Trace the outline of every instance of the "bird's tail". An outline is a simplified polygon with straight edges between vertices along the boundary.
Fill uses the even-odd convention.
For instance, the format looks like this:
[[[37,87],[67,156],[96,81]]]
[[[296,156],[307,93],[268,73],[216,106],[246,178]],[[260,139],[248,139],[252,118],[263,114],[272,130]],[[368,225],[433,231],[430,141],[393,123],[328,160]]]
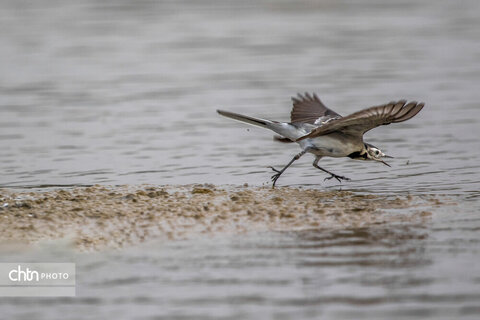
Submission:
[[[217,110],[218,113],[223,116],[236,120],[247,123],[253,125],[259,126],[265,128],[271,129],[271,125],[277,122],[269,120],[264,119],[256,118],[239,114],[227,111],[221,110]]]
[[[307,132],[300,130],[292,124],[270,120],[251,117],[227,111],[221,110],[216,110],[219,114],[229,118],[264,128],[269,129],[282,136],[283,137],[275,138],[277,141],[286,142],[292,142],[306,134]]]

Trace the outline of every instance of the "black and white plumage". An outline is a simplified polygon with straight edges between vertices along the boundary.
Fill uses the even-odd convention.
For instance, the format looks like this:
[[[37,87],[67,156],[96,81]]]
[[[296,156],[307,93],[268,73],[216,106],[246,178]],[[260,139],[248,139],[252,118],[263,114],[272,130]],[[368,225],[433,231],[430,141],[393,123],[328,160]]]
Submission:
[[[361,110],[345,117],[326,107],[315,94],[311,95],[306,93],[292,98],[293,106],[291,113],[291,122],[280,122],[246,116],[226,111],[216,110],[219,114],[233,119],[269,129],[281,136],[275,139],[282,142],[297,142],[302,149],[281,171],[271,167],[276,173],[272,177],[273,187],[280,176],[292,163],[307,152],[315,155],[313,166],[329,174],[326,179],[349,180],[348,178],[334,174],[318,166],[318,162],[323,156],[336,157],[348,157],[358,160],[373,160],[389,165],[381,159],[388,158],[382,151],[374,146],[363,141],[363,135],[368,131],[381,125],[406,121],[415,116],[423,108],[424,104],[415,102],[408,103],[405,99]]]

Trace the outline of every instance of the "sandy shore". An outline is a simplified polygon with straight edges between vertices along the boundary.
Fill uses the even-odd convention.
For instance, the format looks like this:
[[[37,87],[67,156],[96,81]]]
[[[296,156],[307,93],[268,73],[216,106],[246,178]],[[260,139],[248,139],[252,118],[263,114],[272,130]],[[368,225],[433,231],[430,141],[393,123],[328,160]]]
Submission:
[[[363,195],[341,191],[323,191],[299,188],[281,187],[277,189],[258,187],[221,187],[209,185],[193,185],[189,186],[135,186],[108,187],[102,186],[82,187],[41,192],[17,192],[0,188],[0,239],[1,243],[34,244],[45,240],[60,239],[70,239],[73,245],[82,250],[122,247],[156,238],[177,239],[224,233],[243,233],[253,231],[288,231],[309,229],[354,228],[426,218],[433,207],[442,204],[435,196],[412,196],[390,197]]]

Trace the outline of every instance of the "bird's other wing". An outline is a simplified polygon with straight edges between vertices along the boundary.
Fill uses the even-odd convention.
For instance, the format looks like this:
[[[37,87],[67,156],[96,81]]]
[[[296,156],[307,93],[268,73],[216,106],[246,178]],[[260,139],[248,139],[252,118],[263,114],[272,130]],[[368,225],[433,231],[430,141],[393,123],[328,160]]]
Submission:
[[[308,134],[297,140],[298,141],[307,138],[312,138],[328,134],[337,131],[353,136],[362,137],[364,133],[372,129],[381,125],[387,125],[391,123],[403,122],[412,118],[424,107],[424,103],[418,103],[414,101],[407,104],[407,100],[401,100],[397,102],[392,102],[379,106],[371,107],[357,112],[337,120],[333,120],[320,127],[314,129]]]
[[[341,117],[339,114],[328,108],[323,104],[315,93],[313,93],[313,96],[306,92],[304,96],[300,94],[296,97],[292,97],[293,107],[291,113],[291,123],[307,123],[314,124],[318,119],[323,117],[325,121],[330,118]]]

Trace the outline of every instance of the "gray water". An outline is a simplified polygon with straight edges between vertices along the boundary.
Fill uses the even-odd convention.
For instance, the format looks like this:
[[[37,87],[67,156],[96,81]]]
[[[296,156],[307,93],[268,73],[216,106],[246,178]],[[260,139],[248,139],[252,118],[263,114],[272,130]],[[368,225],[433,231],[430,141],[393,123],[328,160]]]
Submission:
[[[156,315],[168,318],[365,318],[478,318],[480,295],[479,251],[480,135],[480,26],[478,1],[398,1],[390,3],[375,1],[34,1],[0,1],[0,187],[21,189],[99,184],[183,184],[198,183],[263,185],[270,183],[270,165],[281,167],[299,150],[298,146],[273,143],[271,133],[220,118],[214,111],[220,108],[277,120],[289,120],[290,97],[298,92],[316,92],[326,105],[343,115],[371,106],[402,98],[426,102],[426,108],[409,122],[374,129],[364,138],[394,157],[391,168],[374,163],[357,162],[347,159],[322,159],[321,166],[353,179],[348,182],[323,181],[325,176],[311,167],[312,158],[305,156],[282,176],[277,185],[349,190],[374,194],[445,194],[459,205],[434,209],[430,221],[332,232],[277,233],[162,243],[101,255],[76,255],[78,282],[76,299],[1,299],[2,314],[18,319],[113,318],[153,319]],[[25,253],[24,259],[51,256],[43,253]]]

